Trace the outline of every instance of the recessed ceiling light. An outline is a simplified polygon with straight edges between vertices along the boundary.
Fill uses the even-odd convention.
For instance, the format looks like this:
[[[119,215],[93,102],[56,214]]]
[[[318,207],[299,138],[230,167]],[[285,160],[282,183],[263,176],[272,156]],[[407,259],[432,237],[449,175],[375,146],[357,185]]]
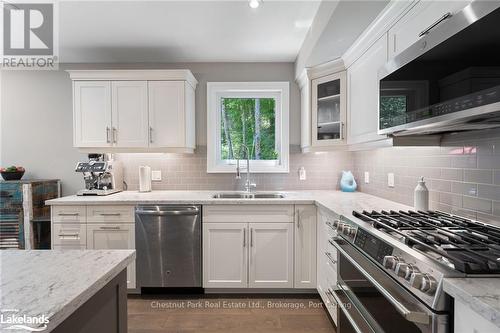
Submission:
[[[249,6],[253,9],[255,9],[259,7],[260,3],[260,1],[258,0],[250,0],[249,2]]]

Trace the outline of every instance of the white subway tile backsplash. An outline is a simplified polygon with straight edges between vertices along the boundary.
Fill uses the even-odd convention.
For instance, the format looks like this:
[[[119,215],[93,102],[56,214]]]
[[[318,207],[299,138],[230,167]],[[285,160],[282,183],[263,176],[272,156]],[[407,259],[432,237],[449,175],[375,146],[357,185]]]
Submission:
[[[464,208],[485,213],[491,213],[492,211],[492,202],[491,200],[481,199],[474,197],[463,196],[463,208]]]
[[[464,175],[463,180],[466,182],[480,183],[487,184],[492,184],[493,182],[493,171],[491,170],[473,169],[465,169],[464,171]]]
[[[500,201],[500,186],[492,185],[484,185],[480,184],[479,186],[478,184],[478,196],[482,198],[487,198],[493,200]]]

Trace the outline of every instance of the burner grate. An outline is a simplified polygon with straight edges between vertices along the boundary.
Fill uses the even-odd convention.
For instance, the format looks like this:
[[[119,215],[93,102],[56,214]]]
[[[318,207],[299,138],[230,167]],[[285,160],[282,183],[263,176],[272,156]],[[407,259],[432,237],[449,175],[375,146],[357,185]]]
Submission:
[[[353,215],[370,224],[382,231],[392,234],[399,234],[407,245],[420,251],[435,260],[441,256],[451,263],[457,270],[471,274],[483,274],[500,273],[500,228],[438,211],[423,212],[419,211],[396,211],[353,212]]]

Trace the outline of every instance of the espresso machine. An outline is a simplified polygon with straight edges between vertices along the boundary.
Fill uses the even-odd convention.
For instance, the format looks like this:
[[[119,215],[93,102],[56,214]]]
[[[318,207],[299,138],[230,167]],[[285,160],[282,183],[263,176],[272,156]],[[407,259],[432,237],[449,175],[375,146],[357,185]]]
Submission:
[[[103,196],[123,191],[123,170],[121,162],[112,160],[113,159],[106,160],[102,154],[88,154],[89,160],[88,162],[81,162],[77,163],[75,170],[77,172],[83,173],[85,185],[85,189],[78,191],[76,195],[81,196],[93,195]]]

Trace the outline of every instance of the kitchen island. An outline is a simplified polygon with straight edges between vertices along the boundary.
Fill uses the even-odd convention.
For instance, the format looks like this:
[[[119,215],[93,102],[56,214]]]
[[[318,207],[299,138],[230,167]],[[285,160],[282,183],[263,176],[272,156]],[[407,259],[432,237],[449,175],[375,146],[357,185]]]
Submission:
[[[0,309],[2,317],[0,324],[0,331],[27,332],[44,328],[43,332],[114,332],[127,333],[127,323],[126,267],[135,259],[135,250],[53,250],[49,251],[37,250],[7,250],[0,252]]]

